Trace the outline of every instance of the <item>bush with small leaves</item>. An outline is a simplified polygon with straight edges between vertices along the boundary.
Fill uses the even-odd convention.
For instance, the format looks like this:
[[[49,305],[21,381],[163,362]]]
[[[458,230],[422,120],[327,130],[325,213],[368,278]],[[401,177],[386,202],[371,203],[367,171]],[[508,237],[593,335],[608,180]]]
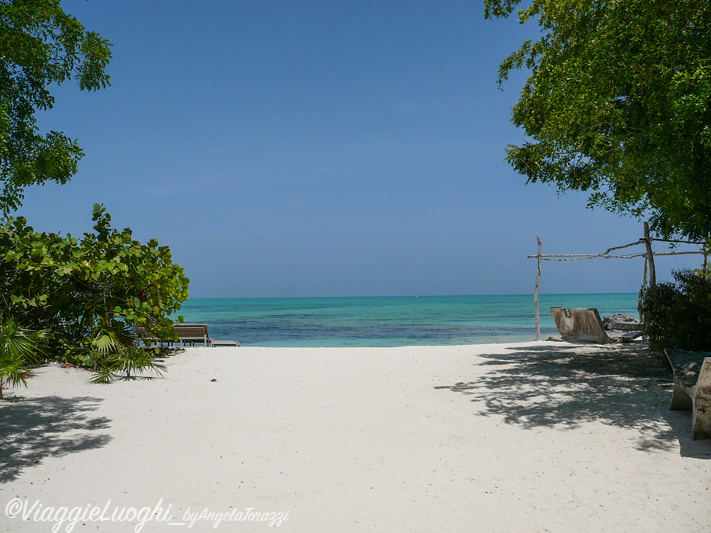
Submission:
[[[711,278],[689,270],[673,272],[674,282],[664,282],[648,288],[644,291],[642,305],[643,318],[650,349],[661,354],[666,347],[694,351],[711,351]]]
[[[49,233],[41,233],[28,226],[24,218],[10,219],[0,227],[0,316],[11,316],[35,330],[48,330],[48,352],[53,358],[86,367],[95,367],[91,354],[106,347],[108,342],[113,353],[136,345],[135,327],[147,328],[156,336],[163,339],[174,339],[172,316],[180,309],[181,303],[187,299],[189,281],[181,267],[173,262],[169,248],[158,244],[155,239],[143,244],[133,239],[131,229],[119,231],[110,227],[110,217],[103,206],[96,204],[93,211],[94,231],[81,239]]]

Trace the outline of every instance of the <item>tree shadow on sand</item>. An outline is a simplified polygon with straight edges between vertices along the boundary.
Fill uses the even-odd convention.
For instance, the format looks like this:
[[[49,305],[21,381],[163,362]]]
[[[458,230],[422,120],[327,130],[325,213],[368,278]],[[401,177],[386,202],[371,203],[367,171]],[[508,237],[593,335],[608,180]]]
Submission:
[[[639,450],[670,449],[679,441],[682,456],[711,459],[711,441],[692,441],[689,411],[669,411],[672,380],[671,371],[646,350],[635,345],[594,346],[561,344],[557,346],[510,348],[506,354],[482,354],[485,361],[477,365],[486,371],[474,381],[436,387],[471,396],[472,401],[483,404],[482,416],[501,415],[508,424],[516,424],[529,429],[539,426],[555,427],[559,429],[572,429],[593,421],[639,431],[637,446]]]
[[[31,399],[18,398],[0,403],[0,483],[4,483],[17,479],[24,469],[38,465],[45,457],[54,457],[96,448],[106,445],[111,439],[108,434],[99,432],[109,427],[109,419],[92,415],[101,399],[88,397],[62,398],[55,395],[41,398]]]

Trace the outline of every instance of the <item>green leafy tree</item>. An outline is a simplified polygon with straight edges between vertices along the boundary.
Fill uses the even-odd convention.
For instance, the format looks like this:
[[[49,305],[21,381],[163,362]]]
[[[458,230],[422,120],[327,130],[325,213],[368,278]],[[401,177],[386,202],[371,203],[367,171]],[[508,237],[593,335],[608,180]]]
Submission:
[[[53,181],[64,184],[74,175],[83,152],[76,141],[57,131],[39,133],[35,112],[52,108],[55,101],[48,88],[76,78],[81,90],[97,90],[110,84],[105,69],[111,57],[110,43],[96,33],[86,30],[76,19],[62,10],[59,0],[0,0],[0,214],[5,218],[0,228],[0,318],[7,317],[0,324],[0,383],[18,384],[29,374],[31,344],[46,337],[48,352],[54,357],[93,369],[96,382],[150,377],[145,372],[161,373],[166,368],[155,361],[155,351],[139,347],[135,334],[137,326],[160,338],[173,339],[172,316],[187,297],[188,280],[180,266],[173,263],[169,249],[153,239],[146,244],[133,240],[130,228],[119,231],[110,227],[111,217],[100,204],[93,207],[94,233],[85,234],[82,239],[34,231],[24,218],[8,218],[9,213],[21,206],[26,186]],[[18,326],[19,322],[43,331],[34,335]]]
[[[507,147],[507,161],[530,182],[554,183],[560,191],[577,190],[590,192],[589,204],[637,216],[651,214],[652,228],[663,235],[682,235],[699,240],[711,237],[711,3],[707,0],[537,0],[517,12],[520,23],[536,21],[541,29],[541,39],[526,42],[502,63],[499,72],[500,85],[514,69],[528,69],[530,75],[513,110],[513,123],[524,129],[530,140],[520,145]],[[510,17],[520,0],[485,0],[485,17]]]
[[[110,226],[110,217],[103,206],[96,204],[93,211],[94,231],[81,239],[49,233],[36,232],[23,218],[10,219],[0,227],[0,315],[12,316],[34,328],[49,330],[49,350],[58,358],[95,369],[98,361],[110,361],[95,354],[111,355],[126,354],[124,348],[135,346],[134,328],[138,326],[149,330],[159,338],[174,339],[172,317],[188,297],[188,279],[180,266],[174,263],[168,247],[158,245],[156,239],[143,244],[133,239],[130,228],[119,231]]]
[[[51,131],[43,135],[38,130],[35,113],[39,110],[51,109],[55,101],[48,88],[76,77],[82,90],[95,90],[109,86],[109,77],[104,70],[111,58],[110,43],[95,32],[88,31],[73,17],[62,10],[59,0],[0,0],[0,214],[6,215],[21,205],[25,186],[53,181],[64,184],[76,173],[78,162],[83,153],[77,142],[60,132]]]

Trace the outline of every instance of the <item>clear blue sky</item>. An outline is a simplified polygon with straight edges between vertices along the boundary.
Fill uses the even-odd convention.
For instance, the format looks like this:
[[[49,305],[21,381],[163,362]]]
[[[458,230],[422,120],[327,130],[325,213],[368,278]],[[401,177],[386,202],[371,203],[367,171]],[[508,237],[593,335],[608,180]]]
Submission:
[[[496,85],[498,63],[537,30],[510,21],[484,21],[482,1],[190,1],[122,0],[118,2],[73,0],[63,2],[64,9],[113,43],[112,87],[95,93],[80,92],[72,82],[58,88],[56,107],[41,116],[41,130],[58,129],[77,139],[87,154],[69,185],[30,188],[21,212],[36,229],[77,235],[90,230],[92,204],[104,203],[118,228],[131,227],[142,242],[154,237],[170,249],[191,280],[190,297],[342,296],[532,293],[535,275],[536,234],[542,237],[545,253],[601,252],[607,247],[638,240],[642,223],[598,210],[587,210],[585,194],[558,195],[551,186],[529,185],[504,162],[506,143],[519,143],[524,135],[510,124],[510,112],[523,78],[512,79],[501,92]],[[636,292],[641,281],[643,264],[641,260],[543,264],[543,293]],[[660,261],[661,278],[668,278],[671,268],[694,267],[701,260],[677,258]]]

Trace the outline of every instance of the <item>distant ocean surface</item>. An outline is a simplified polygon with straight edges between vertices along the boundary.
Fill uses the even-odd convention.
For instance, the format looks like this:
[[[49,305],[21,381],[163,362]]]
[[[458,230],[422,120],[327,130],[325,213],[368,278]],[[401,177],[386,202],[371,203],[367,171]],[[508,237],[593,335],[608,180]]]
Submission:
[[[500,296],[388,297],[223,299],[191,299],[184,303],[180,313],[187,322],[208,323],[210,336],[216,339],[235,339],[245,346],[282,347],[389,347],[419,345],[454,345],[530,341],[536,339],[533,295],[507,295]],[[577,295],[541,295],[539,299],[542,339],[558,334],[550,312],[550,306],[581,307],[596,307],[602,316],[618,313],[637,315],[637,294],[581,294]]]

